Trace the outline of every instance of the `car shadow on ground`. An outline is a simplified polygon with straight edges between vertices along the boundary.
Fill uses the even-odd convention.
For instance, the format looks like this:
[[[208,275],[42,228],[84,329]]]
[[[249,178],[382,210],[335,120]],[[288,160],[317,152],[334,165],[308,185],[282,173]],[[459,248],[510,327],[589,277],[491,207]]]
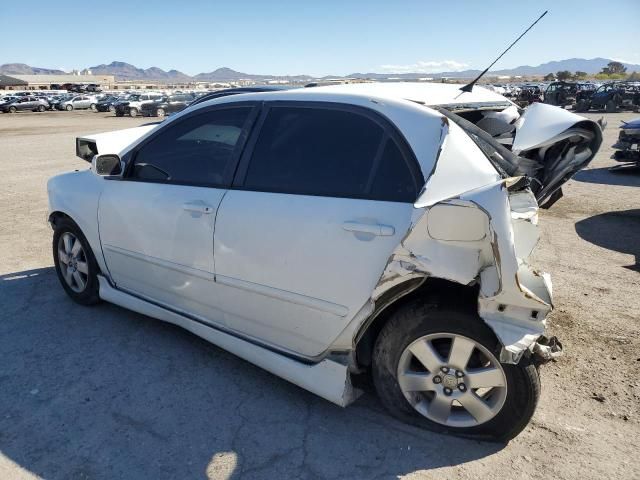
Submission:
[[[624,186],[631,186],[640,187],[640,169],[628,167],[616,170],[611,170],[607,167],[603,168],[596,168],[578,171],[572,178],[572,179],[580,182],[611,185]]]
[[[622,211],[614,211],[592,216],[576,223],[575,228],[578,235],[583,239],[600,247],[626,254],[634,255],[635,259],[634,264],[624,267],[635,271],[640,272],[640,208]]]
[[[339,408],[220,349],[179,328],[105,303],[92,308],[76,305],[65,296],[53,268],[43,268],[0,276],[0,454],[24,469],[49,479],[94,478],[174,479],[179,478],[391,478],[421,470],[461,464],[497,453],[503,445],[438,435],[400,423],[387,415],[374,395],[366,394],[348,409]]]

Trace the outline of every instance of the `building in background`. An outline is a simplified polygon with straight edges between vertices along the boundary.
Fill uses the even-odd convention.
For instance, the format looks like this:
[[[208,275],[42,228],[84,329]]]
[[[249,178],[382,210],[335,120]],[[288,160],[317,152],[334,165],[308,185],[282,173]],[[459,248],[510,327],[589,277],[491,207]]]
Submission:
[[[55,74],[29,75],[12,74],[10,75],[0,75],[0,89],[7,90],[48,90],[53,88],[51,86],[69,84],[95,84],[104,89],[111,89],[115,83],[115,77],[112,75],[77,75],[72,74],[56,75]]]

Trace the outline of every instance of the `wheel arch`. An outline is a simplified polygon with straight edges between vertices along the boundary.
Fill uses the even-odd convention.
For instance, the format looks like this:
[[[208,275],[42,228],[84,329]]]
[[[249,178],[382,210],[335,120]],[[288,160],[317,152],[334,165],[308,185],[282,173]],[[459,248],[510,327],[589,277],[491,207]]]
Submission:
[[[398,309],[410,303],[418,301],[439,306],[449,306],[454,305],[458,308],[475,313],[479,322],[484,322],[477,314],[478,310],[477,302],[479,291],[479,285],[465,285],[437,277],[423,277],[409,280],[391,288],[376,300],[373,313],[365,321],[355,337],[355,349],[356,359],[359,366],[367,368],[371,365],[373,349],[377,338],[384,326]]]

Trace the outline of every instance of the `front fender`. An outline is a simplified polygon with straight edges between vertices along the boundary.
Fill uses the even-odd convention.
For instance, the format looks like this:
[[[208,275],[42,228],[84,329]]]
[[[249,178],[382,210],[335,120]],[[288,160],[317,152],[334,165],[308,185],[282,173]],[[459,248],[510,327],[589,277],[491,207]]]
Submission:
[[[79,226],[89,243],[98,264],[102,272],[108,272],[101,249],[97,216],[99,200],[105,180],[99,177],[89,170],[61,174],[50,178],[47,184],[47,190],[49,202],[49,220],[55,213],[62,213],[68,216]]]

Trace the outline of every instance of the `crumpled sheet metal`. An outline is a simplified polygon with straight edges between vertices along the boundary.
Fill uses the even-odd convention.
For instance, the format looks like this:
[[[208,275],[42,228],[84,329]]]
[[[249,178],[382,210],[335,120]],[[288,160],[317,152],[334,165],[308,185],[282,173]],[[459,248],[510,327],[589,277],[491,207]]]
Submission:
[[[532,348],[545,329],[545,318],[552,307],[550,279],[548,275],[537,271],[527,264],[526,260],[537,242],[537,205],[532,194],[525,192],[516,193],[511,204],[507,187],[515,179],[504,179],[429,206],[416,208],[411,228],[393,253],[372,295],[374,301],[389,288],[415,276],[436,277],[466,285],[480,282],[480,292],[478,303],[479,315],[493,330],[503,345],[502,361],[515,364],[526,350]],[[471,231],[462,241],[457,215],[451,214],[451,232],[456,232],[457,238],[433,238],[429,233],[430,211],[443,205],[464,209],[475,209],[485,213],[487,220],[484,232]],[[438,227],[438,231],[447,232],[447,225]],[[446,217],[439,216],[437,221],[446,222]],[[514,238],[514,229],[518,231],[518,238]]]

